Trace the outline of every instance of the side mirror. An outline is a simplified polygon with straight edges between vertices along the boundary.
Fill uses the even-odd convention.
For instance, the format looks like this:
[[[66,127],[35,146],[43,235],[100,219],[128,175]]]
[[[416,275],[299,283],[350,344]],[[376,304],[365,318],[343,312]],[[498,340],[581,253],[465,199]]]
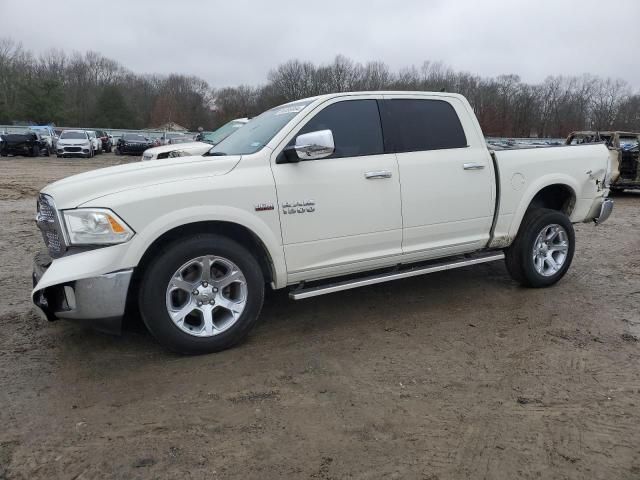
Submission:
[[[327,129],[300,135],[296,137],[295,146],[285,148],[281,154],[277,158],[276,163],[294,163],[303,160],[313,160],[325,158],[333,154],[335,150],[335,146],[332,131]]]

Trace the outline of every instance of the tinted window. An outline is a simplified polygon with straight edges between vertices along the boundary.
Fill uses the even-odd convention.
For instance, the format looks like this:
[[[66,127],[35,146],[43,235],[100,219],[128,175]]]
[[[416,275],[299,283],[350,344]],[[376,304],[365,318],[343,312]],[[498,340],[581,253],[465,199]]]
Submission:
[[[332,130],[335,146],[335,152],[330,158],[334,158],[381,154],[384,152],[382,131],[380,123],[380,118],[376,100],[351,100],[335,103],[325,108],[316,115],[299,131],[298,135],[311,132],[328,129]]]
[[[437,100],[397,99],[383,101],[383,117],[385,132],[389,138],[389,148],[396,152],[406,152],[467,147],[467,143],[463,128],[453,107],[448,102]]]

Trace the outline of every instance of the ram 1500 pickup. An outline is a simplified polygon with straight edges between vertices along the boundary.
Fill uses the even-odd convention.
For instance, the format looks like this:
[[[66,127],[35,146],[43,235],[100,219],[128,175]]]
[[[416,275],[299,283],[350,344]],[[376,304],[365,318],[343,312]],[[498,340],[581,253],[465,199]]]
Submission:
[[[453,268],[504,259],[510,276],[527,287],[548,287],[562,278],[571,264],[575,246],[573,222],[604,222],[614,206],[609,198],[609,153],[603,144],[492,152],[488,149],[473,110],[464,97],[447,93],[403,92],[334,93],[297,101],[268,110],[202,155],[116,166],[69,177],[45,187],[39,195],[37,221],[49,253],[35,257],[33,302],[50,319],[82,319],[99,328],[117,329],[125,312],[138,312],[152,334],[167,348],[184,353],[205,353],[229,348],[246,336],[258,319],[266,288],[289,288],[293,300]]]

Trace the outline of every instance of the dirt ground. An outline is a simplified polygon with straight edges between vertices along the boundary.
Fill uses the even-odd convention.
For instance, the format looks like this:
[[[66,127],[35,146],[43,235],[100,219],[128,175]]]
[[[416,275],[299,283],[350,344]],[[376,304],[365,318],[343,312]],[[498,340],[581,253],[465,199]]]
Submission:
[[[102,478],[267,479],[275,478],[354,479],[398,478],[403,479],[640,479],[640,195],[618,195],[612,218],[602,226],[577,225],[577,254],[567,277],[552,289],[521,289],[510,280],[502,263],[488,264],[294,302],[283,291],[268,295],[261,322],[246,342],[233,350],[209,356],[183,357],[167,353],[140,327],[114,338],[67,322],[46,323],[30,311],[31,257],[43,245],[34,223],[35,195],[46,183],[71,174],[124,161],[119,157],[105,155],[94,159],[0,159],[0,266],[0,479]]]

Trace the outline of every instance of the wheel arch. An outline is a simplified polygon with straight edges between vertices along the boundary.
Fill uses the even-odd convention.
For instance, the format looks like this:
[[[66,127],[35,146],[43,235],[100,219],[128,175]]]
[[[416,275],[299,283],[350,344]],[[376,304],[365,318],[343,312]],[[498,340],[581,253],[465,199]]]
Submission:
[[[236,241],[255,254],[257,260],[260,265],[266,284],[275,281],[277,274],[273,258],[265,244],[255,232],[243,225],[229,221],[213,220],[206,220],[187,223],[175,226],[159,235],[145,250],[136,268],[136,276],[142,276],[150,261],[168,244],[180,238],[203,233],[213,233],[227,237]]]
[[[542,180],[537,184],[528,189],[527,193],[523,196],[514,217],[509,233],[509,238],[515,238],[521,227],[522,222],[528,211],[532,208],[546,208],[559,211],[571,217],[576,205],[577,197],[577,187],[572,179],[568,177],[567,178]]]

